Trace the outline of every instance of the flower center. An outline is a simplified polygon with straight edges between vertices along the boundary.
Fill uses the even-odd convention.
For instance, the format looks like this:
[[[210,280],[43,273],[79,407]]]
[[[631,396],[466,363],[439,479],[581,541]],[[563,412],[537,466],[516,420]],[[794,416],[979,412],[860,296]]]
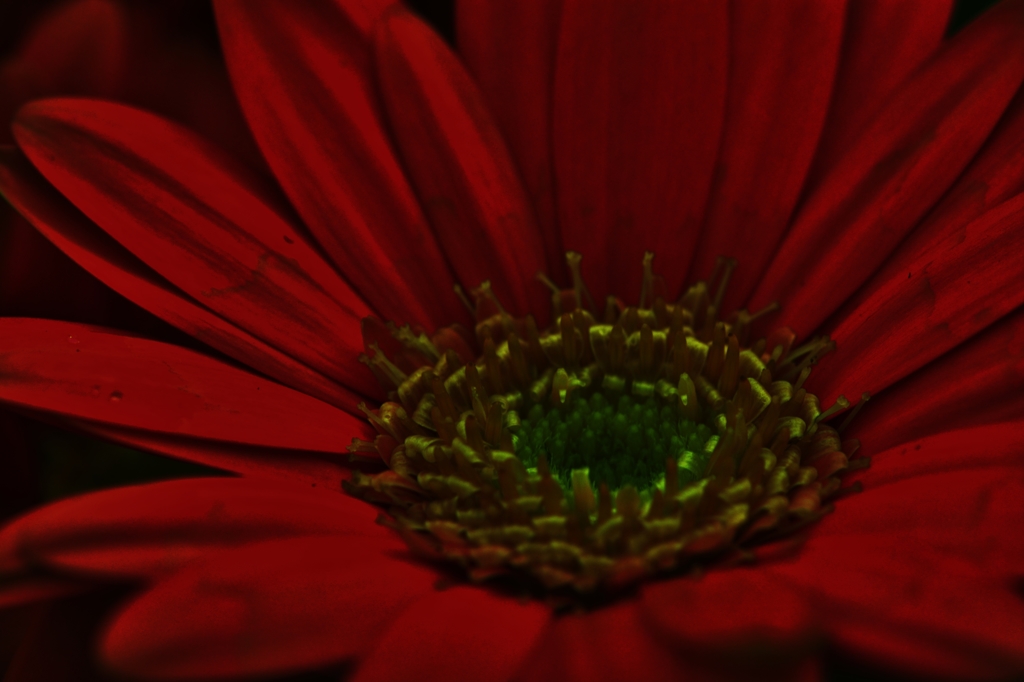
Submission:
[[[514,318],[506,313],[486,283],[475,291],[477,357],[470,349],[471,338],[453,326],[432,336],[368,319],[364,325],[368,353],[361,358],[385,385],[391,399],[375,411],[361,406],[380,435],[371,443],[356,439],[349,449],[355,459],[383,462],[388,469],[374,474],[358,472],[343,485],[350,494],[389,507],[390,523],[416,551],[463,566],[473,581],[509,575],[526,577],[549,590],[562,589],[583,593],[620,587],[661,572],[683,570],[725,559],[751,557],[750,547],[794,533],[831,509],[827,501],[841,491],[838,474],[868,462],[848,459],[858,445],[824,422],[850,405],[842,396],[826,411],[803,386],[816,360],[835,346],[825,337],[794,348],[794,334],[785,327],[749,344],[751,323],[774,306],[753,315],[741,310],[723,321],[717,314],[734,262],[721,259],[712,283],[698,282],[673,304],[657,296],[652,253],[644,257],[641,301],[634,307],[609,297],[601,322],[582,303],[590,298],[579,272],[580,255],[568,253],[574,288],[563,292],[543,276],[538,277],[552,289],[555,324],[540,332],[532,317]]]
[[[718,439],[707,424],[689,419],[681,413],[678,399],[659,400],[652,396],[642,400],[628,394],[596,391],[587,396],[578,392],[568,397],[565,405],[546,408],[544,402],[531,404],[526,418],[512,436],[515,453],[530,473],[536,473],[540,457],[545,455],[552,476],[567,490],[571,490],[573,471],[583,471],[592,487],[603,482],[616,491],[629,484],[646,493],[654,486],[664,489],[667,457],[678,459],[680,478],[687,484],[701,477]]]

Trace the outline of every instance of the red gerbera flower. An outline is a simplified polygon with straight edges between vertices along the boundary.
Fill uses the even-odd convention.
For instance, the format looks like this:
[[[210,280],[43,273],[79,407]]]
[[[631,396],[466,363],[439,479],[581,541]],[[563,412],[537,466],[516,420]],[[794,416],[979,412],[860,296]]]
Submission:
[[[91,579],[132,581],[140,588],[101,632],[100,659],[119,674],[156,679],[264,675],[356,660],[356,679],[677,679],[685,674],[787,674],[822,637],[858,657],[923,674],[994,678],[1024,672],[1023,540],[1011,529],[1024,516],[1022,350],[1024,154],[1024,1],[1005,2],[941,47],[946,7],[823,3],[477,4],[459,9],[460,44],[478,87],[441,41],[413,16],[391,3],[215,4],[234,86],[278,188],[207,141],[155,115],[108,101],[65,99],[31,102],[14,119],[17,148],[3,151],[0,190],[49,239],[110,287],[210,346],[208,354],[97,327],[28,319],[0,320],[0,401],[111,440],[243,473],[243,478],[183,480],[107,491],[53,504],[10,524],[0,535],[4,604],[61,593]],[[826,420],[847,404],[840,394],[880,393],[854,427],[873,467]],[[447,324],[471,321],[451,292],[457,284],[476,293],[476,337]],[[729,287],[697,283],[721,254],[737,259]],[[372,443],[358,405],[381,392],[358,357],[391,391],[380,410],[365,409],[378,434]],[[549,323],[537,271],[573,287],[553,294],[556,316]],[[797,349],[794,337],[829,332],[838,347],[809,379],[809,369],[832,345],[821,337]],[[339,492],[342,477],[348,491],[388,506],[381,526],[375,508]],[[864,488],[830,508],[840,482]],[[751,329],[770,322],[775,330],[759,343]],[[354,474],[341,456],[353,436]],[[749,302],[758,313],[718,314]]]

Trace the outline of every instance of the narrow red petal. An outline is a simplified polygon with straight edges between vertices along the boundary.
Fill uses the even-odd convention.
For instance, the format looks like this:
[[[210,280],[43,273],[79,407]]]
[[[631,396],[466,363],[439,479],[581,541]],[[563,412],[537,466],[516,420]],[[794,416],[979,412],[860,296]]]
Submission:
[[[456,57],[423,22],[404,11],[393,11],[382,20],[375,35],[376,64],[384,103],[401,155],[421,201],[462,286],[472,288],[489,279],[503,304],[518,314],[541,310],[548,297],[533,276],[545,268],[543,244],[529,203],[505,144],[478,90]]]
[[[786,231],[824,122],[840,49],[846,4],[842,2],[821,3],[814,0],[795,2],[766,3],[755,0],[732,2],[730,18],[730,76],[722,144],[717,163],[717,172],[692,272],[697,278],[710,278],[718,256],[735,257],[739,264],[731,277],[722,309],[726,313],[742,306],[768,264],[779,240]]]
[[[100,649],[104,663],[119,674],[132,677],[167,679],[264,676],[324,666],[361,655],[414,598],[429,592],[437,575],[425,568],[369,549],[357,538],[318,537],[265,542],[217,553],[146,592],[118,614],[102,638]]]
[[[252,478],[290,481],[337,491],[341,481],[351,477],[352,472],[347,466],[347,458],[282,448],[264,448],[171,435],[101,423],[64,419],[56,424],[60,427],[68,427],[104,440],[140,450],[168,456]],[[371,440],[375,435],[363,421],[346,438],[359,437]],[[337,444],[339,451],[345,443],[339,441]]]
[[[569,614],[553,619],[515,679],[525,682],[617,682],[621,680],[635,679],[647,682],[675,682],[679,680],[701,680],[693,674],[692,666],[670,646],[662,642],[643,620],[636,600],[627,600],[621,603],[581,614]]]
[[[1024,309],[1009,316],[969,341],[873,398],[856,419],[850,434],[860,439],[866,451],[872,454],[902,443],[948,431],[1024,417]]]
[[[904,273],[909,273],[933,252],[965,236],[966,225],[1024,191],[1024,177],[1019,170],[1024,162],[1024,96],[1018,95],[977,157],[924,222],[911,234],[860,292],[843,307],[826,326],[835,337],[837,327],[856,336],[859,332],[850,328],[852,318],[879,304],[876,299],[887,283],[902,282]],[[847,374],[839,366],[853,368],[855,362],[846,363],[848,348],[845,342],[841,342],[837,353],[825,359],[810,383],[816,388],[826,384],[831,390],[824,397],[827,401],[843,390],[856,394],[862,389],[845,381]],[[971,319],[980,328],[1015,299],[1004,298],[999,291],[997,281],[990,281],[987,266],[975,267],[985,276],[968,280],[981,284],[982,290],[970,285],[976,295],[987,294],[998,302],[994,308],[986,311],[982,305]],[[936,354],[947,350],[948,342],[963,340],[946,335],[944,343],[925,346],[921,359],[910,364],[923,364]],[[950,314],[936,305],[937,310],[930,316],[929,325],[941,327],[943,315]],[[964,408],[964,414],[978,412],[979,400],[971,400]],[[905,373],[906,356],[884,360],[888,362],[896,361]],[[941,388],[935,387],[923,394],[933,398],[943,394]],[[973,373],[958,373],[959,381],[974,381]],[[968,262],[962,251],[956,251],[966,267]],[[1000,378],[992,378],[992,389],[999,383]],[[956,294],[969,299],[970,291]],[[864,351],[854,346],[852,352]]]
[[[953,0],[860,0],[848,4],[841,59],[828,116],[810,176],[812,180],[825,174],[852,148],[858,135],[890,96],[924,63],[939,49],[949,20]]]
[[[0,320],[0,376],[0,401],[21,407],[119,426],[232,443],[333,453],[342,452],[351,435],[364,432],[360,420],[320,401],[191,350],[84,325],[44,320],[8,318]]]
[[[926,232],[929,241],[900,250],[878,276],[872,279],[850,305],[851,309],[831,335],[839,349],[833,357],[824,359],[812,385],[826,403],[843,390],[857,396],[865,391],[876,393],[954,347],[1024,303],[1024,267],[1006,254],[1024,253],[1024,193],[1020,193],[966,225],[953,223]]]
[[[28,100],[56,94],[75,95],[113,96],[120,87],[125,76],[129,34],[127,16],[123,6],[109,0],[79,0],[58,5],[32,29],[16,54],[0,65],[0,122],[0,143],[11,143],[10,130],[7,124],[21,105]]]
[[[677,647],[688,647],[691,652],[711,653],[738,652],[751,647],[793,645],[798,643],[807,635],[814,624],[814,617],[802,596],[760,568],[711,571],[700,579],[684,578],[645,585],[641,598],[641,606],[645,615],[660,633],[671,638]]]
[[[642,279],[641,260],[646,249],[656,252],[655,269],[664,281],[664,294],[668,300],[679,294],[699,233],[718,149],[726,97],[728,53],[728,2],[639,3],[566,1],[557,57],[553,122],[555,168],[561,230],[565,246],[583,253],[583,275],[602,309],[607,294],[622,295],[630,304],[638,300]]]
[[[911,233],[889,261],[893,261],[908,253],[918,253],[937,240],[951,228],[966,225],[986,212],[1024,191],[1024,175],[1020,170],[1024,161],[1024,93],[1018,93],[977,156],[922,224]],[[891,262],[884,267],[891,270]]]
[[[558,32],[562,11],[563,1],[524,3],[511,0],[498,0],[490,2],[463,1],[456,3],[456,27],[459,52],[487,102],[516,162],[533,203],[544,242],[547,274],[557,281],[566,281],[567,269],[555,212],[555,191],[553,175],[551,117]]]
[[[858,139],[855,149],[839,163],[805,202],[751,303],[755,310],[777,298],[783,307],[777,323],[788,325],[802,335],[810,333],[873,273],[886,257],[957,178],[991,132],[1024,77],[1024,2],[1010,0],[991,11],[959,34],[890,101]]]
[[[434,679],[455,682],[485,680],[500,682],[511,679],[542,632],[550,617],[549,609],[536,602],[523,603],[477,587],[455,587],[444,591],[428,593],[409,606],[389,627],[363,661],[354,677],[354,682],[379,682],[420,678],[425,670]]]
[[[214,550],[243,546],[256,542],[303,536],[335,536],[338,543],[353,535],[378,542],[382,548],[400,549],[404,546],[395,534],[374,523],[379,510],[338,492],[318,491],[307,486],[237,478],[209,478],[177,480],[108,490],[67,499],[37,510],[0,529],[0,572],[9,574],[30,567],[110,577],[157,577],[173,573],[186,564]]]
[[[918,439],[907,440],[879,452],[872,452],[872,467],[858,476],[867,486],[881,486],[927,474],[1019,465],[1024,468],[1024,461],[1018,456],[1024,444],[1024,415],[1017,415],[1016,419],[959,429],[937,430],[932,434]],[[953,513],[960,510],[949,509]]]
[[[0,192],[48,239],[62,251],[108,286],[146,310],[231,357],[292,387],[354,413],[358,399],[355,394],[216,315],[181,293],[101,231],[46,182],[21,154],[14,150],[0,150]]]
[[[375,390],[371,375],[353,361],[362,348],[357,321],[370,310],[327,265],[274,206],[274,193],[245,169],[190,132],[156,116],[121,105],[97,101],[64,99],[34,102],[21,109],[15,122],[15,136],[31,162],[78,208],[147,265],[197,301],[285,353],[349,387],[370,394]]]
[[[386,318],[435,328],[466,315],[451,290],[454,279],[400,167],[383,127],[374,84],[370,33],[373,20],[392,2],[384,0],[362,3],[252,3],[223,0],[215,3],[221,38],[235,88],[261,148],[285,192],[327,254],[375,312]]]

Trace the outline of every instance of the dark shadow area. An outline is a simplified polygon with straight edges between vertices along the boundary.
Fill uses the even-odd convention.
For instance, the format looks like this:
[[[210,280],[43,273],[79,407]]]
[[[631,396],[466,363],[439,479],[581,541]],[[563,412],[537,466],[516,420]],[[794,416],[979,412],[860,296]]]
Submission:
[[[454,13],[455,7],[455,0],[407,0],[407,5],[428,23],[451,45],[455,45]]]
[[[190,462],[141,451],[101,441],[44,424],[29,423],[29,438],[36,454],[40,486],[39,497],[47,502],[93,491],[151,482],[191,477],[227,475],[222,471]]]
[[[954,3],[946,33],[947,37],[954,35],[968,24],[979,16],[986,10],[995,5],[1000,0],[959,0]]]

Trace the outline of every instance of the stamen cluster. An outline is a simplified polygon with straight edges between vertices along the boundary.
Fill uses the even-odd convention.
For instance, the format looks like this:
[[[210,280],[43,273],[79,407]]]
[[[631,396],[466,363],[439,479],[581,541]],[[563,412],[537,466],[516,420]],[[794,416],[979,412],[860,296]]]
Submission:
[[[656,573],[690,568],[728,557],[749,557],[749,547],[794,532],[830,510],[827,500],[840,490],[839,473],[867,462],[847,459],[857,442],[842,443],[836,429],[822,422],[850,405],[842,396],[828,411],[803,386],[815,361],[833,346],[825,337],[793,349],[794,335],[784,327],[749,345],[750,323],[771,308],[752,316],[743,310],[722,321],[716,315],[733,264],[722,260],[714,298],[707,282],[698,282],[675,304],[652,296],[655,281],[648,253],[640,305],[629,307],[610,297],[601,320],[581,305],[588,294],[579,274],[579,254],[568,254],[574,290],[553,289],[554,325],[541,332],[532,317],[512,318],[498,303],[486,283],[476,290],[478,357],[473,357],[469,340],[450,327],[433,336],[368,320],[370,332],[392,348],[391,358],[372,340],[363,359],[388,389],[390,400],[375,411],[361,406],[379,434],[373,443],[355,440],[349,451],[360,460],[376,459],[388,468],[375,474],[358,473],[343,485],[350,494],[388,507],[391,522],[412,547],[432,557],[457,562],[476,581],[504,575],[530,576],[548,589],[564,588],[583,593],[624,586]]]

